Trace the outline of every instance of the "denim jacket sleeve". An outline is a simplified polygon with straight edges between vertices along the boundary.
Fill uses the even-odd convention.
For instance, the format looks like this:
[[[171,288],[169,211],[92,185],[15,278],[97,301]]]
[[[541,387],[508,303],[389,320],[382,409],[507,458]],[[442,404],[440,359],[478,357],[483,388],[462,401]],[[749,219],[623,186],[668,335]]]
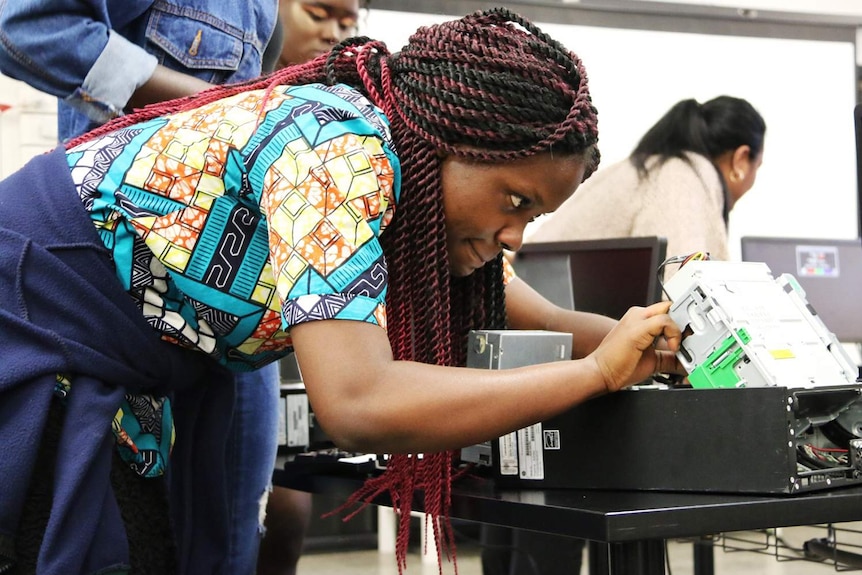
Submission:
[[[40,90],[62,98],[89,100],[101,116],[110,110],[120,110],[135,89],[150,77],[157,61],[144,50],[111,33],[111,14],[106,2],[95,0],[5,0],[0,3],[0,71],[9,76],[23,81]],[[129,2],[130,13],[136,9],[140,13],[147,8],[149,2]],[[109,85],[101,86],[101,78],[110,77]],[[87,77],[93,71],[92,86],[87,86]]]
[[[261,55],[274,26],[277,0],[250,2],[231,0],[185,0],[175,3],[162,0],[0,0],[0,71],[61,99],[98,124],[120,114],[134,91],[150,77],[157,63],[201,78],[212,83],[244,80],[260,74]]]

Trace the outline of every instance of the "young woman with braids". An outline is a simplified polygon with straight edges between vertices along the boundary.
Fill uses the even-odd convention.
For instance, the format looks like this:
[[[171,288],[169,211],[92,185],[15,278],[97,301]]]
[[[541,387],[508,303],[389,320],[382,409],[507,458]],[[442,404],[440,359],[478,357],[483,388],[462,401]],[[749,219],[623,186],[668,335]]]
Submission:
[[[390,55],[383,44],[359,37],[337,46],[329,55],[252,82],[214,88],[193,97],[155,105],[113,121],[32,162],[0,184],[0,414],[0,479],[6,493],[0,504],[0,555],[14,562],[15,536],[43,429],[56,400],[63,423],[56,447],[51,511],[41,535],[37,572],[90,573],[128,566],[128,545],[122,525],[140,518],[119,513],[110,488],[111,422],[125,393],[171,394],[176,433],[170,468],[172,527],[177,541],[180,572],[220,573],[225,531],[223,448],[232,399],[231,372],[266,364],[295,349],[310,401],[323,428],[345,450],[393,453],[387,472],[371,480],[358,497],[389,489],[398,508],[409,508],[414,488],[423,488],[428,512],[446,517],[452,451],[546,419],[592,397],[617,390],[658,371],[679,371],[674,355],[681,335],[667,314],[668,303],[633,309],[620,321],[555,308],[503,266],[502,248],[518,249],[529,220],[560,205],[598,164],[596,117],[581,60],[525,19],[499,8],[418,30],[400,52]],[[572,332],[574,360],[500,371],[464,368],[468,329],[504,327]],[[398,542],[399,566],[403,566],[407,532],[402,528]],[[451,543],[450,531],[435,535]]]

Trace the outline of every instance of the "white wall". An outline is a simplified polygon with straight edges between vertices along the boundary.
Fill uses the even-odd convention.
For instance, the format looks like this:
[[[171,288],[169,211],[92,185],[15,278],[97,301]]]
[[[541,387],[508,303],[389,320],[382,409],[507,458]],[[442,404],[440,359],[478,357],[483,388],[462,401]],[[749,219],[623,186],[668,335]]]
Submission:
[[[599,111],[600,144],[604,166],[627,155],[641,136],[674,102],[691,96],[702,101],[721,94],[746,98],[760,111],[768,124],[764,161],[753,190],[738,203],[731,217],[731,251],[738,256],[738,237],[747,235],[853,238],[857,235],[856,156],[852,117],[856,97],[854,43],[677,33],[537,23],[540,27],[582,57],[588,72],[593,99]],[[449,16],[371,10],[361,33],[384,40],[393,52],[402,47],[416,27],[453,18]]]
[[[56,146],[57,140],[56,100],[53,96],[37,91],[24,83],[7,77],[0,74],[0,179],[7,177],[22,166],[31,158]]]

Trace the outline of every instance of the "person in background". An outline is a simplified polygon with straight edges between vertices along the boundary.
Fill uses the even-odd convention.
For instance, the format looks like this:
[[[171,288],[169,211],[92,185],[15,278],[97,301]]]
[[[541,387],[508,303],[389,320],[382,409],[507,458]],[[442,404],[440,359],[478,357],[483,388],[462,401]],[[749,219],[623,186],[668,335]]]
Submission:
[[[678,102],[645,133],[629,157],[599,171],[553,214],[543,219],[529,235],[529,243],[554,241],[639,236],[665,236],[668,256],[686,255],[697,252],[708,252],[711,258],[726,260],[729,256],[727,229],[729,212],[740,198],[752,188],[762,162],[766,124],[760,113],[746,100],[729,96],[720,96],[703,103],[690,98]],[[665,271],[669,276],[676,268]]]
[[[315,1],[293,0],[279,0],[279,18],[283,39],[275,68],[279,69],[292,65],[304,63],[328,52],[333,46],[356,32],[360,6],[359,0],[321,0]]]
[[[58,137],[63,142],[141,106],[197,93],[218,84],[239,82],[260,76],[263,56],[277,18],[277,1],[233,2],[210,0],[128,2],[112,0],[88,0],[82,3],[63,0],[8,0],[0,4],[0,71],[58,98]],[[234,419],[229,445],[230,511],[234,524],[226,568],[233,575],[253,575],[262,531],[260,508],[265,502],[275,461],[277,437],[278,366],[275,362],[257,371],[237,373]],[[165,471],[169,443],[162,443],[162,453],[150,445],[155,437],[133,432],[141,426],[129,421],[132,413],[145,418],[152,399],[129,397],[118,416],[115,435],[123,440],[122,455],[150,484]],[[149,494],[153,485],[135,483],[136,478],[127,478],[136,489]],[[131,499],[145,498],[137,490]],[[144,460],[159,461],[158,465],[145,464]]]
[[[271,40],[264,53],[264,71],[278,70],[291,65],[302,64],[330,51],[334,45],[344,40],[356,32],[360,6],[359,0],[321,0],[317,1],[279,0],[279,17]],[[267,502],[264,537],[261,541],[257,564],[257,575],[295,575],[312,512],[312,498],[310,493],[274,486]]]
[[[113,449],[110,424],[126,395],[173,393],[177,439],[171,457],[171,505],[181,573],[224,573],[228,518],[224,453],[235,390],[230,372],[253,369],[295,352],[316,420],[341,449],[391,455],[384,473],[368,480],[352,502],[388,489],[401,516],[396,548],[399,566],[404,566],[414,490],[422,490],[426,513],[448,519],[454,450],[501,436],[642,380],[651,373],[680,371],[675,355],[682,337],[664,302],[632,309],[620,320],[557,308],[516,277],[502,257],[503,249],[518,250],[528,221],[559,207],[598,166],[598,128],[584,67],[578,57],[518,14],[497,7],[416,31],[404,48],[392,55],[382,42],[359,37],[340,44],[324,57],[248,82],[215,87],[197,95],[154,105],[117,119],[34,159],[0,185],[0,355],[6,363],[0,397],[0,480],[0,555],[5,569],[21,559],[8,555],[22,516],[51,405],[60,409],[59,445],[55,446],[48,519],[40,534],[37,572],[87,573],[126,569],[130,544],[123,526],[138,519],[117,509],[106,463]],[[494,371],[464,368],[471,328],[563,330],[572,334],[572,360]],[[451,544],[451,529],[441,530],[439,545]]]
[[[107,0],[87,0],[81,3],[62,0],[7,0],[0,5],[0,72],[58,97],[58,124],[60,141],[65,141],[128,111],[152,103],[193,94],[214,85],[245,80],[258,76],[261,71],[261,57],[274,28],[277,14],[277,0],[260,0],[253,3],[235,3],[212,0],[191,0],[176,4],[162,0],[130,3]]]

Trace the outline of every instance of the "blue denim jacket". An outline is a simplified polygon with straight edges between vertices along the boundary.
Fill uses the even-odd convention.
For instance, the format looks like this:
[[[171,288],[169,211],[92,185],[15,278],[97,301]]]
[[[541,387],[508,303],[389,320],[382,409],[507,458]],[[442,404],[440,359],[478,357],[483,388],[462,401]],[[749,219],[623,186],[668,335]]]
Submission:
[[[58,126],[61,141],[79,134],[120,114],[134,91],[149,79],[157,63],[216,84],[245,80],[260,75],[262,54],[274,27],[277,13],[277,0],[97,0],[0,0],[0,72],[60,98]]]

